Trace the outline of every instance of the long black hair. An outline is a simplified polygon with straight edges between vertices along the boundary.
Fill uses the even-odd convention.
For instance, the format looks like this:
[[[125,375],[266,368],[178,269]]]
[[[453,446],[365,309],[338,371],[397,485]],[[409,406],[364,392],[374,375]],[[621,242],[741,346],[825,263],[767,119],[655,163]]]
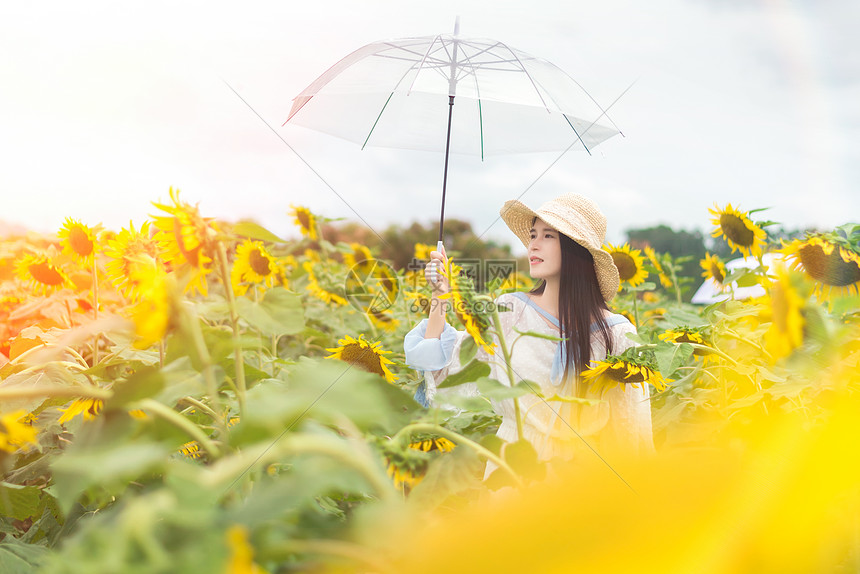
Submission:
[[[578,375],[588,368],[591,358],[592,325],[594,325],[594,335],[603,340],[608,354],[613,352],[609,326],[603,312],[610,309],[603,298],[594,267],[593,257],[589,251],[564,234],[558,233],[561,247],[561,264],[558,309],[560,328],[567,359],[563,376],[566,381],[571,371],[577,375],[576,396],[583,396],[584,388]],[[536,294],[542,293],[545,287],[545,280],[531,291]]]

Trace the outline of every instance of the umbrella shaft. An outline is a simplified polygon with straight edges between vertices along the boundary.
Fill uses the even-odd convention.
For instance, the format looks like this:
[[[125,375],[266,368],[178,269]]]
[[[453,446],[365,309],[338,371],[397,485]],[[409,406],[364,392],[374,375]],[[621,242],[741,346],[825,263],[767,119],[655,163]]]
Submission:
[[[443,241],[443,235],[444,215],[446,194],[448,165],[452,117],[452,114],[454,102],[454,96],[449,96],[449,111],[448,118],[446,142],[444,166],[443,179],[441,208],[438,242]]]

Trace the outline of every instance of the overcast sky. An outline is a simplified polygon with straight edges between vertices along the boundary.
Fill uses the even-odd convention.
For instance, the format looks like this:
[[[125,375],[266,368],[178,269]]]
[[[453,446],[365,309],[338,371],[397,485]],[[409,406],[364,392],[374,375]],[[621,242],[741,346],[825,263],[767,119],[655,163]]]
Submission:
[[[849,0],[824,2],[679,0],[575,2],[523,1],[433,2],[319,0],[314,2],[3,3],[0,16],[0,220],[54,232],[67,216],[117,229],[152,213],[151,200],[166,200],[171,185],[208,215],[226,219],[253,218],[286,237],[296,234],[287,215],[290,204],[302,204],[328,217],[362,218],[379,231],[391,222],[429,221],[438,217],[443,155],[403,150],[367,149],[298,127],[282,127],[294,96],[339,59],[363,45],[379,39],[451,33],[456,15],[461,17],[461,35],[493,38],[557,64],[607,107],[633,82],[633,86],[609,111],[625,135],[602,143],[591,157],[579,151],[567,154],[521,198],[534,207],[564,191],[577,191],[595,198],[609,218],[609,240],[621,241],[625,229],[665,223],[676,228],[710,230],[708,206],[730,202],[744,209],[772,207],[764,216],[790,226],[827,228],[860,218],[860,44],[855,35],[860,3]],[[552,162],[558,154],[529,154],[486,159],[452,155],[446,215],[470,220],[479,233],[491,226],[503,201],[520,195]],[[350,205],[345,205],[223,82],[229,83]],[[512,237],[500,222],[487,235],[504,240]]]

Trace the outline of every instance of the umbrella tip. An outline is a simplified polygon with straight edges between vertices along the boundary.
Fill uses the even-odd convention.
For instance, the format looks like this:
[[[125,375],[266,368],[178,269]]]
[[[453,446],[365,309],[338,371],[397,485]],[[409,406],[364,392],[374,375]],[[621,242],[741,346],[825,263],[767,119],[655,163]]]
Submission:
[[[454,36],[458,36],[459,34],[460,15],[459,17],[459,15],[455,17],[454,32]]]

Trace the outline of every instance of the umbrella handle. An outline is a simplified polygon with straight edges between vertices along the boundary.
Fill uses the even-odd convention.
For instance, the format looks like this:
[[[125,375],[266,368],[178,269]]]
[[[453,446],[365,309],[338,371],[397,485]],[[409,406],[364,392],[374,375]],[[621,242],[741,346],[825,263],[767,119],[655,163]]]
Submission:
[[[438,262],[434,267],[434,270],[431,272],[430,277],[432,283],[435,284],[438,282],[438,276],[442,271]],[[443,241],[437,241],[436,251],[441,253],[443,250]]]

